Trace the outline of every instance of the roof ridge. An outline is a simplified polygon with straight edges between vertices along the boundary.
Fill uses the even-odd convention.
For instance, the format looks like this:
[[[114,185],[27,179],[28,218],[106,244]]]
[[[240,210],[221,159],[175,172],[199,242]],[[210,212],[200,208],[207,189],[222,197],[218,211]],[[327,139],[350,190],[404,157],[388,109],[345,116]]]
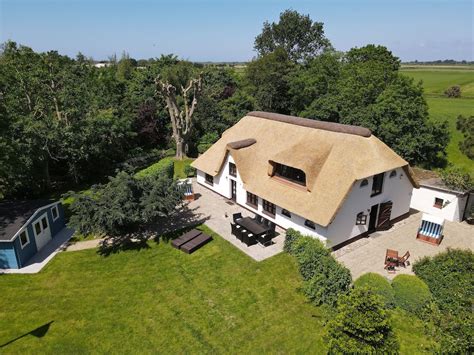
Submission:
[[[367,138],[372,135],[371,131],[367,128],[359,126],[342,124],[338,123],[322,121],[294,116],[287,115],[275,113],[258,111],[252,111],[247,114],[247,116],[250,116],[262,118],[306,127],[324,130],[340,133],[355,135]]]

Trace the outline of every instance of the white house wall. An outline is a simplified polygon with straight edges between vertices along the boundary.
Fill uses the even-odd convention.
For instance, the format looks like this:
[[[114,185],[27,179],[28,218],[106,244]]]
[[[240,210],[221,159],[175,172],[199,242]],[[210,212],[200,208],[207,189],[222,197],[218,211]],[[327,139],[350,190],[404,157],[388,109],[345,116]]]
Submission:
[[[454,193],[443,191],[428,187],[422,186],[418,189],[413,191],[410,207],[414,209],[439,217],[441,217],[450,221],[461,221],[464,211],[466,205],[467,195],[460,197]],[[435,202],[435,198],[443,199],[444,203],[441,209],[434,206]]]
[[[371,206],[389,201],[393,201],[391,220],[409,212],[411,195],[413,188],[403,169],[397,169],[397,176],[389,179],[389,172],[385,173],[383,188],[381,194],[371,198],[372,178],[368,178],[368,185],[360,188],[361,181],[357,181],[331,224],[327,228],[316,224],[314,230],[305,226],[305,218],[291,212],[291,219],[281,214],[282,208],[277,205],[274,219],[263,212],[262,198],[259,197],[257,209],[247,204],[247,196],[237,166],[237,177],[229,176],[229,162],[235,163],[232,156],[228,154],[219,174],[214,177],[214,182],[212,186],[205,182],[205,173],[197,170],[197,182],[227,198],[231,198],[231,185],[230,180],[234,179],[237,183],[237,203],[273,222],[285,229],[292,228],[304,234],[313,236],[328,242],[332,247],[365,232],[368,228],[369,216],[366,225],[356,225],[356,215],[360,212],[370,213]]]
[[[368,184],[360,188],[361,180],[355,182],[349,194],[332,222],[328,227],[328,238],[333,246],[337,245],[363,233],[368,231],[371,206],[390,201],[393,202],[392,210],[390,219],[394,219],[409,212],[411,195],[414,189],[404,170],[401,168],[396,169],[397,176],[390,178],[390,171],[385,173],[383,185],[381,194],[371,197],[373,177],[368,178]],[[364,225],[356,225],[356,215],[361,212],[367,215],[367,223]]]

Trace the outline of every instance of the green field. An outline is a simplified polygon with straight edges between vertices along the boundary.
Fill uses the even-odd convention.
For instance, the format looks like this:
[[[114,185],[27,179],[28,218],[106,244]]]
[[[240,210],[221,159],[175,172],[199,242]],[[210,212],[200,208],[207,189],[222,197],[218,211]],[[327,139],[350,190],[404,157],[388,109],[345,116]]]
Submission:
[[[448,67],[427,67],[402,68],[402,73],[418,81],[422,79],[429,110],[430,118],[437,121],[448,121],[451,135],[451,139],[447,149],[448,157],[449,162],[470,172],[474,172],[474,162],[461,153],[458,147],[458,143],[462,139],[462,135],[456,128],[456,120],[459,114],[466,116],[474,115],[474,66],[466,66],[458,68]],[[449,99],[444,96],[444,91],[449,87],[454,85],[460,85],[462,94],[461,99]]]
[[[324,335],[326,320],[331,317],[320,308],[312,306],[300,292],[301,281],[294,259],[286,254],[281,254],[262,262],[256,262],[205,227],[201,227],[214,236],[213,241],[192,255],[185,254],[164,243],[150,242],[147,249],[131,250],[104,257],[91,250],[59,253],[38,275],[0,275],[2,298],[0,310],[0,352],[7,353],[201,353],[325,353]],[[411,354],[426,352],[428,347],[433,344],[421,321],[399,310],[391,311],[396,335],[399,339],[402,353]],[[30,331],[49,323],[47,332],[36,331],[33,336]]]

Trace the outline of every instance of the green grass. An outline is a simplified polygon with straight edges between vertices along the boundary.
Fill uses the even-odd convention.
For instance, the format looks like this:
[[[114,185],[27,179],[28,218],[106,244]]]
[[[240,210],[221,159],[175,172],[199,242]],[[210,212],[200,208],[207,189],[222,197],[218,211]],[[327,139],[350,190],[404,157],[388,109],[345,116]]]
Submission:
[[[459,69],[450,67],[445,69],[428,67],[424,68],[408,69],[402,69],[402,73],[413,78],[418,81],[422,80],[429,109],[430,119],[437,121],[448,121],[451,139],[447,148],[448,162],[469,172],[474,172],[474,161],[470,159],[461,152],[458,145],[463,138],[462,134],[456,128],[456,120],[459,114],[466,116],[474,115],[474,67],[467,66]],[[456,84],[461,86],[462,94],[462,98],[458,99],[447,98],[443,94],[445,89]]]
[[[194,160],[190,158],[186,158],[182,160],[175,160],[174,163],[174,178],[181,179],[187,178],[186,174],[185,173],[185,167],[191,163]]]
[[[443,96],[446,89],[454,85],[459,85],[461,88],[461,96],[467,98],[474,98],[474,70],[470,69],[438,69],[430,68],[422,69],[416,68],[418,69],[402,69],[401,72],[406,75],[415,79],[415,81],[423,80],[423,84],[426,96]]]
[[[298,290],[301,282],[294,259],[285,253],[259,263],[254,261],[208,229],[201,227],[208,233],[213,234],[215,240],[192,255],[186,255],[167,244],[150,242],[150,248],[139,251],[128,251],[103,257],[94,250],[59,253],[40,274],[32,275],[0,275],[0,288],[2,292],[2,305],[0,309],[0,345],[27,333],[44,324],[53,321],[47,334],[41,338],[28,335],[2,348],[2,353],[149,353],[158,351],[162,353],[259,353],[264,352],[325,353],[324,339],[326,315],[321,309],[310,305]],[[419,344],[430,344],[430,338],[424,335],[422,323],[408,315],[400,316],[395,314],[396,334],[400,338],[401,346],[407,353],[417,353],[424,349]]]

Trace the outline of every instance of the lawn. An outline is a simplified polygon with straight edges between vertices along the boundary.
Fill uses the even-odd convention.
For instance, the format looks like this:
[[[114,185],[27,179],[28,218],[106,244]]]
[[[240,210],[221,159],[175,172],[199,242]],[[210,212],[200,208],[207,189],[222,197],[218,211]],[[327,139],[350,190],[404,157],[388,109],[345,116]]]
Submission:
[[[413,78],[417,81],[422,80],[429,109],[430,119],[438,121],[448,120],[451,139],[447,149],[448,161],[457,166],[469,172],[474,172],[474,161],[471,160],[460,151],[458,145],[463,136],[456,128],[456,120],[459,114],[466,116],[474,115],[474,67],[470,66],[458,68],[449,67],[444,69],[439,67],[435,68],[430,67],[411,69],[402,69],[402,73]],[[445,89],[453,85],[460,85],[462,92],[462,98],[458,99],[454,99],[446,98],[443,94]]]
[[[215,234],[213,241],[192,255],[186,255],[167,244],[150,242],[150,248],[137,251],[126,251],[106,257],[100,256],[93,250],[61,253],[38,275],[0,275],[0,288],[2,292],[2,306],[0,310],[0,346],[44,324],[52,322],[48,332],[41,338],[30,335],[21,338],[4,347],[1,352],[10,353],[32,352],[39,353],[149,353],[158,351],[164,353],[259,353],[263,352],[324,353],[325,315],[321,308],[313,307],[298,290],[301,284],[294,260],[289,255],[281,254],[258,264]],[[431,343],[429,337],[424,335],[423,325],[416,319],[396,311],[394,315],[394,322],[403,353],[419,353]],[[205,227],[206,233],[213,233]]]

